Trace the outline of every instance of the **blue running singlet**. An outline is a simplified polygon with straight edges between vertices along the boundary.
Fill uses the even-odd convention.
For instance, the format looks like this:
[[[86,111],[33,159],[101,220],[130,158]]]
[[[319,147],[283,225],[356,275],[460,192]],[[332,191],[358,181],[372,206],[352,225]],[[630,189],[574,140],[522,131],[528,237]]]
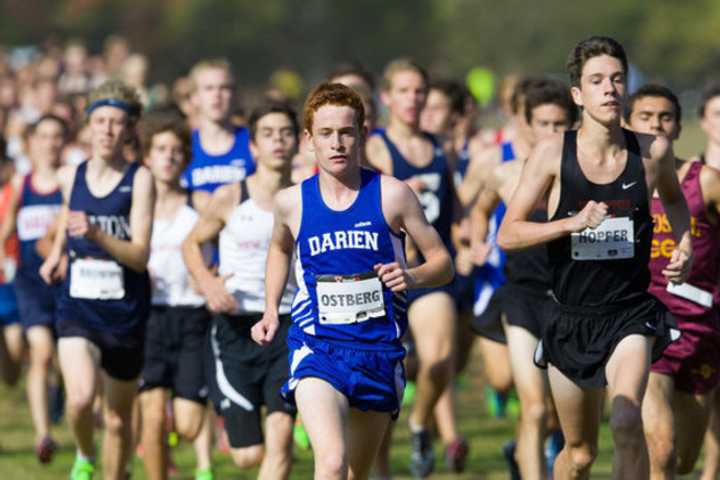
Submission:
[[[147,271],[139,273],[118,262],[96,243],[85,238],[67,236],[67,250],[70,262],[59,305],[59,328],[62,336],[62,322],[67,321],[78,322],[87,328],[119,336],[133,336],[144,329],[150,306],[150,283]],[[120,182],[110,193],[103,197],[97,197],[90,192],[86,180],[87,160],[77,167],[69,205],[70,211],[84,211],[92,223],[100,227],[103,232],[121,240],[131,240],[130,219],[133,183],[139,164],[135,163],[128,166]]]
[[[451,178],[448,163],[443,148],[435,137],[428,133],[423,133],[432,144],[434,149],[432,161],[425,167],[417,167],[409,163],[389,137],[384,129],[378,129],[374,132],[383,139],[392,159],[392,175],[400,180],[407,180],[413,177],[418,177],[425,183],[428,188],[417,196],[422,206],[427,220],[437,231],[446,247],[450,248],[452,243],[450,237],[453,218],[453,204]]]
[[[407,327],[405,293],[395,293],[384,287],[373,271],[374,265],[380,263],[405,262],[402,238],[393,232],[387,223],[381,206],[381,175],[367,170],[361,170],[361,187],[353,204],[343,211],[332,210],[325,203],[321,195],[318,174],[301,183],[302,201],[302,218],[296,241],[296,277],[298,288],[291,310],[293,324],[288,337],[308,335],[315,338],[348,345],[357,345],[370,350],[402,350],[400,340]]]
[[[482,266],[474,270],[475,282],[475,300],[473,309],[473,313],[477,316],[481,315],[485,310],[495,290],[505,283],[505,275],[504,271],[505,259],[505,254],[497,245],[496,236],[503,219],[506,209],[506,205],[501,200],[496,209],[489,220],[488,227],[487,240],[492,246],[486,263]],[[511,142],[505,142],[500,145],[501,151],[501,162],[507,162],[516,158]]]
[[[24,275],[41,280],[38,271],[44,260],[38,254],[35,249],[36,242],[45,235],[56,219],[62,204],[62,193],[57,189],[48,193],[40,193],[35,190],[32,184],[32,174],[27,174],[24,179],[17,215],[17,232],[20,243],[20,261],[18,275]]]
[[[250,139],[249,130],[243,127],[237,127],[235,131],[235,142],[228,152],[220,155],[212,155],[205,152],[201,144],[199,130],[192,131],[192,159],[185,171],[181,180],[182,185],[191,192],[197,190],[212,192],[222,185],[241,181],[255,171],[255,166],[249,146]]]
[[[44,236],[55,221],[61,208],[62,200],[62,194],[59,189],[46,193],[40,193],[35,190],[32,184],[32,174],[28,174],[24,178],[17,216],[17,231],[20,244],[20,261],[15,284],[15,288],[22,324],[26,328],[38,325],[53,327],[55,322],[56,306],[56,297],[59,292],[58,286],[48,286],[39,275],[39,270],[42,264],[43,260],[35,249],[37,241]]]

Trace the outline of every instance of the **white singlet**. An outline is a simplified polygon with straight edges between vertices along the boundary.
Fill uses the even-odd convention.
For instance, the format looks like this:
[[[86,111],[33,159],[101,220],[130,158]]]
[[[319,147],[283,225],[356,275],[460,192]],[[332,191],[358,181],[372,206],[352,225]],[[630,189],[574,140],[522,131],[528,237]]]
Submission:
[[[265,275],[266,261],[273,228],[273,214],[260,208],[251,198],[247,198],[246,185],[244,181],[241,187],[243,191],[241,200],[219,236],[220,263],[219,270],[220,275],[232,274],[224,284],[237,301],[238,307],[236,314],[262,313],[265,309]],[[294,269],[292,268],[280,303],[279,314],[286,314],[290,312],[293,298],[296,288]]]
[[[153,223],[153,229],[151,241],[151,250],[148,268],[152,283],[152,304],[160,306],[174,306],[199,307],[205,304],[204,298],[193,289],[190,283],[190,275],[182,258],[181,245],[194,226],[198,218],[198,214],[189,206],[183,205],[178,211],[173,219],[155,219]]]

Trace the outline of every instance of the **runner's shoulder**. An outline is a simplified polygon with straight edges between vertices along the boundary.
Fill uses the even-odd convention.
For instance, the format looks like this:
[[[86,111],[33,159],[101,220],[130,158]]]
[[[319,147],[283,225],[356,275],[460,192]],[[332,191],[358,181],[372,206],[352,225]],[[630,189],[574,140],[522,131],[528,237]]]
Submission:
[[[537,142],[528,159],[528,167],[529,171],[538,172],[546,172],[554,174],[559,173],[563,151],[564,137],[562,134],[555,134]]]
[[[275,194],[274,201],[276,210],[282,215],[288,215],[296,209],[302,208],[302,202],[301,183],[281,189]]]

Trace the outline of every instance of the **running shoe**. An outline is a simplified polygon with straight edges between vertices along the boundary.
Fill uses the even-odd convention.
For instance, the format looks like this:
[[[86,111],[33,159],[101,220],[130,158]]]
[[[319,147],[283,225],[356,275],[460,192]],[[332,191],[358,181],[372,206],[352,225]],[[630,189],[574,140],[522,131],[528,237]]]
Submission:
[[[546,442],[545,449],[545,455],[548,474],[548,478],[553,478],[553,471],[556,458],[564,447],[564,437],[561,430],[559,429],[553,431]]]
[[[432,441],[429,430],[424,429],[418,432],[410,432],[411,453],[410,458],[410,470],[412,475],[416,478],[424,478],[430,475],[434,470],[434,461],[435,463]]]
[[[306,450],[310,449],[310,444],[309,437],[299,417],[296,420],[293,430],[293,436],[295,444],[302,450]]]
[[[95,467],[90,461],[76,457],[76,459],[70,474],[70,480],[92,480],[94,475]]]
[[[195,475],[195,480],[214,480],[214,476],[211,468],[206,468],[204,469],[200,469],[196,470]]]
[[[60,423],[64,414],[65,400],[65,393],[62,384],[56,385],[49,385],[48,390],[48,411],[51,422],[55,425]]]
[[[57,443],[49,436],[45,436],[35,447],[35,451],[38,461],[42,464],[47,464],[51,462],[54,454],[58,447]]]
[[[456,439],[447,446],[445,452],[445,459],[447,468],[450,472],[457,473],[461,473],[464,471],[469,450],[468,442],[463,438]]]
[[[402,406],[409,406],[413,404],[415,399],[416,391],[416,386],[415,382],[408,381],[405,387],[402,400]]]
[[[516,446],[515,440],[511,440],[503,445],[502,452],[507,464],[510,475],[510,480],[522,480],[520,472],[519,467],[515,458]]]
[[[503,394],[497,391],[488,385],[486,385],[484,390],[486,406],[488,414],[492,417],[499,418],[504,418],[506,415],[506,395]]]

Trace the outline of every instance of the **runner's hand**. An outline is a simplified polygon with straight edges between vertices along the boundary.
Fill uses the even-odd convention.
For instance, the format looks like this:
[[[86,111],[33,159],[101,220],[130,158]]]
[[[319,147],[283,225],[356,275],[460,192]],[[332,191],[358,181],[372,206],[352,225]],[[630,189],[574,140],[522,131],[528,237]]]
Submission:
[[[39,273],[41,277],[46,284],[51,285],[57,281],[60,280],[59,269],[61,258],[61,256],[51,254],[43,263],[39,269]]]
[[[415,280],[406,269],[401,268],[398,262],[393,262],[388,264],[377,264],[374,266],[374,270],[384,285],[392,291],[395,292],[403,291],[415,285]]]
[[[607,216],[608,206],[603,202],[597,202],[590,200],[579,213],[569,218],[571,219],[570,228],[572,232],[580,232],[588,228],[594,229],[598,227]]]
[[[668,281],[677,284],[685,283],[689,274],[692,263],[692,259],[693,255],[691,243],[687,233],[673,251],[671,255],[670,261],[662,272]]]
[[[426,183],[418,177],[415,176],[410,178],[405,181],[408,186],[417,194],[422,193],[428,189],[428,187]]]
[[[488,242],[477,242],[472,245],[471,249],[473,265],[480,266],[484,265],[487,261],[490,254],[492,250],[492,244]]]
[[[471,273],[474,266],[473,252],[471,248],[466,247],[462,247],[457,250],[455,258],[455,267],[458,274],[463,276],[467,276]]]
[[[279,321],[276,313],[266,313],[262,316],[264,317],[254,325],[251,330],[251,335],[253,340],[260,345],[264,346],[271,343],[279,327]]]
[[[84,237],[92,241],[96,236],[99,230],[98,226],[90,222],[85,212],[81,211],[70,211],[68,217],[67,228],[69,237]]]
[[[209,280],[200,285],[202,295],[206,300],[208,308],[212,313],[233,313],[237,308],[237,303],[235,299],[229,292],[225,286],[225,281],[234,274],[230,273],[223,276],[214,276]]]
[[[69,260],[67,255],[63,254],[60,258],[58,265],[55,272],[55,277],[57,281],[63,281],[67,276],[67,272],[69,264]]]

